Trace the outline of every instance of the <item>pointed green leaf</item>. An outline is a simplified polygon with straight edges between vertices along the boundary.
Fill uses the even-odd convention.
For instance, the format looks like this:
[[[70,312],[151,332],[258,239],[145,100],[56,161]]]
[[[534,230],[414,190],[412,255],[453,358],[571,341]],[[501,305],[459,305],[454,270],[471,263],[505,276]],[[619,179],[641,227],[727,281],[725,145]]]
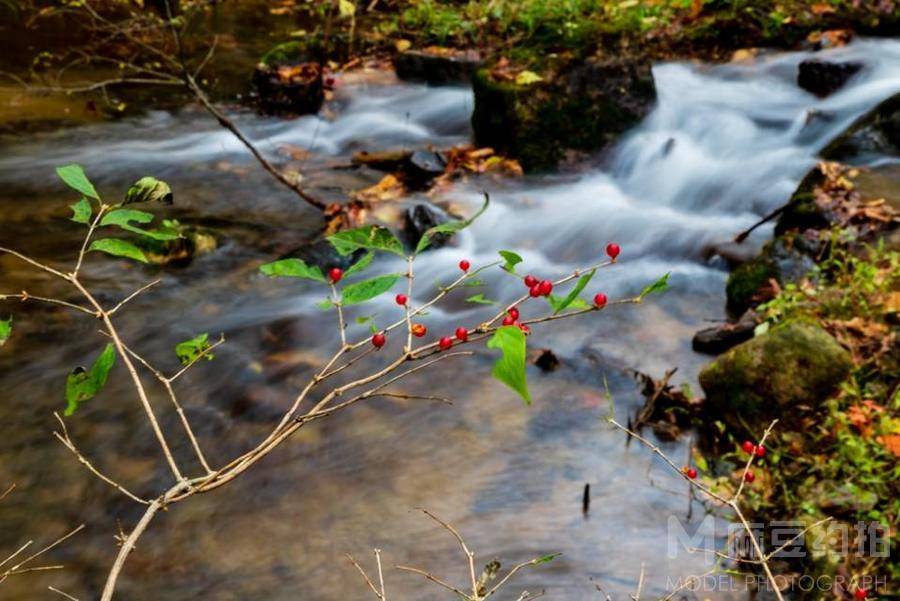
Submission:
[[[466,299],[466,302],[477,304],[491,305],[496,303],[491,300],[484,297],[483,292],[475,295],[471,296]]]
[[[69,416],[75,412],[81,403],[94,397],[103,387],[107,381],[108,375],[116,360],[116,352],[113,344],[108,344],[92,365],[91,369],[87,371],[82,368],[77,368],[67,377],[66,386],[66,397],[67,405],[64,415]]]
[[[191,339],[176,344],[175,348],[175,352],[182,364],[187,365],[197,360],[204,352],[208,351],[211,346],[208,340],[208,333],[203,333]],[[215,356],[211,353],[207,353],[202,357],[208,360],[212,360]]]
[[[132,225],[131,222],[146,224],[152,222],[154,218],[152,214],[142,211],[130,209],[118,209],[112,211],[103,217],[99,226],[117,226],[124,230],[151,238],[155,240],[164,241],[173,240],[180,237],[177,232],[170,230],[145,230]]]
[[[335,305],[331,298],[327,298],[315,304],[316,307],[321,310],[325,311],[329,310]]]
[[[92,217],[92,208],[90,203],[86,198],[82,197],[78,202],[70,206],[73,212],[72,221],[83,224],[89,225]]]
[[[148,262],[147,258],[141,250],[133,244],[125,240],[114,238],[105,238],[94,241],[89,247],[89,251],[99,251],[110,255],[137,260],[144,263]]]
[[[374,252],[369,251],[361,259],[349,267],[344,273],[344,277],[346,277],[364,270],[371,265],[374,258]]]
[[[126,193],[123,205],[152,201],[156,201],[165,204],[173,204],[173,194],[169,185],[165,182],[152,177],[148,176],[140,179],[131,186]]]
[[[99,201],[100,198],[94,187],[86,175],[82,167],[76,164],[72,164],[56,168],[56,172],[61,179],[70,187],[88,197]]]
[[[560,308],[566,299],[562,297],[550,294],[546,299],[548,303],[554,311],[554,313],[557,313],[563,310]],[[589,303],[582,299],[577,297],[570,301],[567,307],[572,310],[583,310],[592,307]]]
[[[376,297],[392,288],[403,274],[386,274],[345,286],[342,291],[342,304],[346,306],[362,303]]]
[[[293,277],[307,279],[322,282],[326,281],[319,267],[307,265],[303,260],[296,258],[289,258],[261,265],[259,269],[262,274],[272,277]]]
[[[554,314],[557,314],[572,304],[578,296],[584,289],[596,273],[596,269],[589,272],[581,276],[576,284],[566,297],[560,302],[558,306],[554,306]]]
[[[417,254],[425,250],[431,242],[432,237],[438,234],[454,234],[469,226],[486,211],[490,202],[489,194],[484,193],[485,201],[483,205],[470,219],[459,221],[452,221],[432,227],[424,232],[417,245],[414,253]]]
[[[340,232],[326,237],[340,255],[345,256],[359,249],[379,250],[396,254],[404,257],[403,244],[386,228],[374,225],[370,225]]]
[[[505,250],[500,250],[499,253],[506,263],[501,267],[505,270],[511,273],[515,273],[515,266],[523,261],[522,257],[513,251]]]
[[[670,273],[666,273],[661,277],[651,284],[645,287],[638,296],[638,300],[642,300],[646,296],[650,294],[664,292],[670,287],[668,282]]]
[[[11,316],[5,320],[0,319],[0,347],[2,347],[7,341],[11,335],[12,331],[13,318]]]
[[[526,372],[526,336],[516,325],[500,327],[487,342],[487,348],[500,350],[503,354],[496,362],[492,371],[493,376],[517,392],[528,405],[532,402],[527,385]]]
[[[562,554],[560,553],[554,553],[552,554],[545,555],[534,560],[531,562],[535,565],[538,565],[551,562]]]

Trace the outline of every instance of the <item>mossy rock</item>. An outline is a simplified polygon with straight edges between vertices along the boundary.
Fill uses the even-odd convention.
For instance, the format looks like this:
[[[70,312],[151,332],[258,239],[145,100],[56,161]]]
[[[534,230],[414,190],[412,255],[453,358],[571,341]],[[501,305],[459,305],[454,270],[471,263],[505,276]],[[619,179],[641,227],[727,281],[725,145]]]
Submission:
[[[739,266],[729,275],[726,286],[726,308],[731,315],[740,315],[755,305],[758,292],[765,286],[770,279],[780,280],[779,274],[774,264],[768,257],[762,255]]]
[[[803,231],[809,229],[826,229],[836,222],[835,217],[816,203],[814,193],[815,188],[824,182],[824,176],[817,165],[809,171],[793,193],[785,209],[779,217],[775,227],[776,237],[792,230]]]
[[[553,170],[564,157],[567,150],[594,151],[602,149],[638,122],[650,109],[655,99],[655,91],[649,64],[623,60],[590,60],[562,66],[542,75],[546,81],[522,85],[509,81],[496,81],[489,69],[478,69],[473,78],[475,101],[472,123],[477,145],[490,147],[501,153],[518,159],[526,172]]]
[[[850,355],[821,327],[811,322],[796,320],[778,326],[729,350],[704,368],[700,374],[700,383],[706,394],[706,405],[715,418],[722,419],[733,431],[758,436],[773,419],[781,419],[788,429],[804,409],[815,411],[848,375],[852,367]]]
[[[768,299],[761,294],[771,279],[781,285],[798,282],[815,267],[815,258],[821,250],[820,243],[791,232],[777,237],[765,245],[757,257],[737,267],[729,276],[726,286],[727,311],[734,316],[740,316],[747,310]]]

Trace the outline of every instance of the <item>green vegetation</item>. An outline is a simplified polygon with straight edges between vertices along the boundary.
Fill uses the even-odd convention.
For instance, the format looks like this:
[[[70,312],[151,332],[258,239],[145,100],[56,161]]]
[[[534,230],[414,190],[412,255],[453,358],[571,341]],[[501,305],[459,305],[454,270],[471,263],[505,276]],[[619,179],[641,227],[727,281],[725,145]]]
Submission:
[[[829,252],[800,284],[788,284],[775,298],[757,308],[767,320],[757,329],[761,333],[771,329],[764,337],[798,320],[817,321],[851,354],[853,369],[830,398],[816,398],[812,409],[790,415],[791,427],[776,428],[769,442],[761,486],[754,487],[749,498],[758,517],[769,520],[817,520],[827,516],[849,525],[851,534],[857,522],[877,522],[883,526],[893,557],[897,550],[896,530],[900,516],[900,356],[897,343],[900,291],[900,253],[881,244],[861,247],[844,231],[834,230],[829,243]],[[827,549],[813,556],[817,573],[833,575],[845,567],[853,576],[876,575],[887,577],[895,584],[900,578],[900,564],[887,558],[862,557],[839,558]],[[719,457],[722,464],[742,465],[743,459],[738,451]]]
[[[783,46],[795,43],[813,31],[845,27],[868,31],[885,30],[899,19],[895,11],[873,0],[816,2],[797,0],[507,0],[471,0],[460,2],[429,0],[410,0],[400,3],[400,10],[380,25],[381,32],[390,35],[400,35],[419,43],[462,47],[487,46],[513,56],[524,49],[575,52],[592,52],[609,40],[631,39],[664,53],[674,44],[692,45],[698,43],[734,48],[762,44]]]

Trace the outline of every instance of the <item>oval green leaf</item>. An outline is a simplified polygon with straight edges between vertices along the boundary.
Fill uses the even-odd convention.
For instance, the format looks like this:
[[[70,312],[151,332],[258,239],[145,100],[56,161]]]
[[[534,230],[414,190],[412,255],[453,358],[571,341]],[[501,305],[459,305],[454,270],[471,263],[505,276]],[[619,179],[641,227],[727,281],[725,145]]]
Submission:
[[[86,196],[99,201],[100,198],[93,185],[87,177],[82,167],[77,164],[72,164],[56,168],[56,172],[65,184]]]
[[[357,283],[351,284],[343,288],[341,301],[343,305],[352,305],[362,303],[378,296],[390,290],[396,283],[403,274],[388,274],[361,281]]]
[[[141,250],[133,244],[125,240],[114,238],[106,238],[94,241],[90,246],[88,251],[99,251],[114,256],[136,260],[144,263],[148,262],[147,258]]]
[[[527,405],[531,403],[531,397],[527,386],[526,369],[526,336],[516,325],[500,327],[487,342],[487,348],[501,350],[502,356],[495,362],[492,372],[493,376],[511,388],[521,396]]]
[[[292,277],[312,280],[322,282],[326,281],[319,267],[306,264],[303,260],[296,258],[288,258],[261,265],[259,269],[261,273],[270,277]]]
[[[116,352],[113,344],[107,344],[104,350],[94,362],[90,370],[86,371],[82,368],[77,368],[67,377],[66,386],[66,396],[67,406],[65,410],[65,415],[70,416],[77,410],[81,403],[94,397],[105,385],[108,375],[116,360]]]

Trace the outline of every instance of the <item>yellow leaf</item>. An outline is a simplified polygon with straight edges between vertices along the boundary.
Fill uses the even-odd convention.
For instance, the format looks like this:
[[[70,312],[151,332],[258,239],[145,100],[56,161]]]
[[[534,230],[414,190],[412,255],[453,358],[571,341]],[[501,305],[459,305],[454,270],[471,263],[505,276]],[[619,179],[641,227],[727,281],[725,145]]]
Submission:
[[[346,18],[353,17],[356,11],[356,7],[354,3],[349,0],[339,0],[338,7],[339,5],[339,13],[342,18]]]
[[[412,44],[409,40],[403,39],[399,39],[395,41],[395,47],[398,52],[405,52],[410,48]]]
[[[515,81],[516,85],[528,85],[542,81],[542,77],[539,75],[531,71],[526,70],[521,72],[516,76]]]

